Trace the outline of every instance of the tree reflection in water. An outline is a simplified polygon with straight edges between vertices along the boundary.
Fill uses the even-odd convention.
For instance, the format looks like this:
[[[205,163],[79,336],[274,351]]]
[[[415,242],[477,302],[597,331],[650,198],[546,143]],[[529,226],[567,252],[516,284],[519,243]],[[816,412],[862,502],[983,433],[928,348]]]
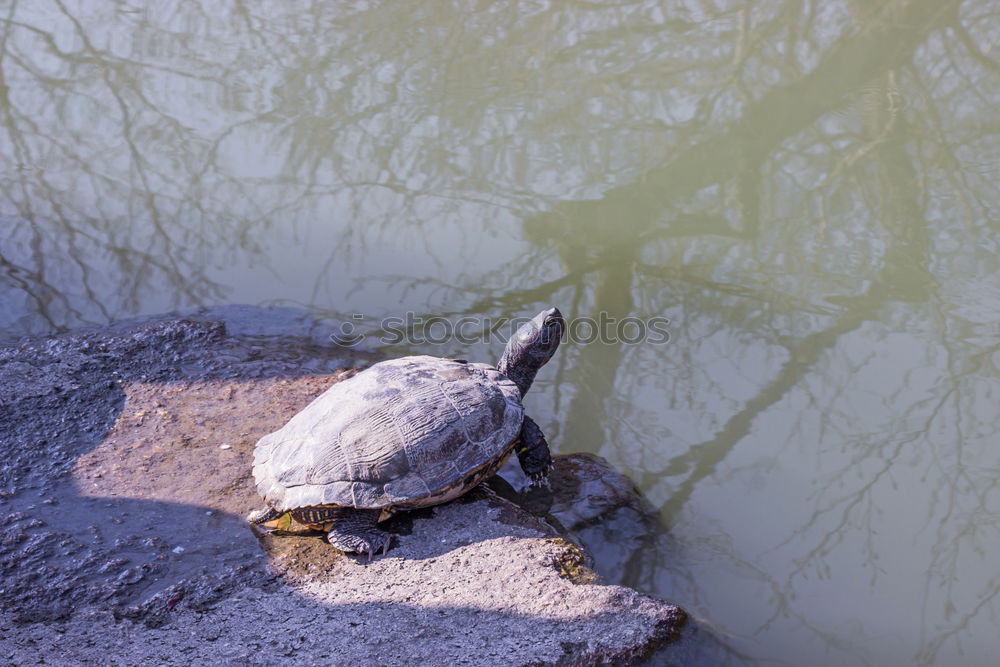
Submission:
[[[627,583],[672,597],[713,622],[736,656],[817,663],[906,661],[940,665],[987,655],[1000,581],[985,556],[1000,547],[995,496],[997,347],[998,96],[997,9],[988,1],[772,2],[487,5],[388,3],[373,7],[302,1],[277,5],[12,2],[0,9],[0,216],[0,318],[12,336],[227,300],[296,304],[336,319],[351,313],[517,316],[557,302],[568,316],[668,316],[674,337],[670,346],[589,345],[566,348],[540,384],[548,432],[564,451],[596,451],[628,471],[661,509],[665,529],[655,548],[634,554]]]

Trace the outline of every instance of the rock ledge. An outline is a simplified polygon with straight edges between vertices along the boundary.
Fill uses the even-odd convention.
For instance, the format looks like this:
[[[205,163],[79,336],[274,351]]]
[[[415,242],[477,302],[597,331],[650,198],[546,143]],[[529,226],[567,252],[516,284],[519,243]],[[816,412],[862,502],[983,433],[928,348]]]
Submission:
[[[312,346],[308,373],[286,341],[274,346],[229,339],[218,324],[163,320],[129,330],[98,330],[0,349],[0,506],[0,516],[6,515],[0,542],[0,636],[14,664],[271,664],[286,657],[303,664],[371,664],[580,665],[635,662],[676,637],[686,618],[681,609],[624,587],[599,585],[586,555],[536,516],[484,486],[447,505],[395,517],[384,525],[396,535],[394,549],[373,561],[342,555],[316,536],[254,535],[241,518],[259,503],[248,474],[254,441],[280,425],[343,373],[333,372],[354,361],[342,356],[320,363]]]

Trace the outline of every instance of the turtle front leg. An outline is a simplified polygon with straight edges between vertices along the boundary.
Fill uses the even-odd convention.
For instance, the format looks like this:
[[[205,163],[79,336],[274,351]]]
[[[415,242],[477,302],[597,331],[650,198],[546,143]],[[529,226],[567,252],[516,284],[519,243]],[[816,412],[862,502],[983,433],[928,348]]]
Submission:
[[[333,523],[327,534],[327,539],[329,543],[341,551],[359,553],[367,553],[369,562],[377,551],[381,550],[383,554],[387,553],[391,542],[391,535],[377,528],[377,522],[382,510],[376,509],[372,510],[344,507],[333,510]]]
[[[552,468],[552,460],[548,444],[540,428],[530,417],[525,416],[520,434],[520,441],[515,450],[523,471],[531,480],[532,486],[548,485],[547,477]]]

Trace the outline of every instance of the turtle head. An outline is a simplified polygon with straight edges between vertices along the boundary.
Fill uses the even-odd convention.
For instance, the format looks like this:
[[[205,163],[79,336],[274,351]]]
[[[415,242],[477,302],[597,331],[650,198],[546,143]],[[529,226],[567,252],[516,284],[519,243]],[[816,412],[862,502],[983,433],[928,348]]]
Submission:
[[[520,327],[508,342],[497,366],[498,370],[516,383],[522,396],[528,391],[538,370],[552,357],[558,347],[565,328],[565,321],[558,308],[550,308],[541,312],[535,317]]]

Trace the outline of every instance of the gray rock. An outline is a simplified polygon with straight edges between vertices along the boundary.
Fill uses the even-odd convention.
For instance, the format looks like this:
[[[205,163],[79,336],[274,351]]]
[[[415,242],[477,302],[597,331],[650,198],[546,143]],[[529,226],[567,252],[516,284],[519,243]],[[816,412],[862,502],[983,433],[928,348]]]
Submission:
[[[512,501],[524,496],[508,489],[508,500],[483,486],[454,503],[396,516],[385,525],[395,536],[396,548],[371,563],[341,554],[314,535],[255,535],[240,518],[260,503],[249,476],[253,442],[288,419],[337,378],[346,376],[344,350],[232,339],[219,324],[160,319],[156,322],[33,340],[0,351],[0,632],[13,664],[129,664],[270,664],[291,656],[299,663],[454,664],[591,664],[632,662],[675,637],[686,619],[681,609],[626,588],[599,584],[587,556],[572,542],[603,524],[601,518],[641,509],[597,463],[558,457],[549,505],[534,516]],[[600,486],[610,482],[617,490],[602,501]]]

